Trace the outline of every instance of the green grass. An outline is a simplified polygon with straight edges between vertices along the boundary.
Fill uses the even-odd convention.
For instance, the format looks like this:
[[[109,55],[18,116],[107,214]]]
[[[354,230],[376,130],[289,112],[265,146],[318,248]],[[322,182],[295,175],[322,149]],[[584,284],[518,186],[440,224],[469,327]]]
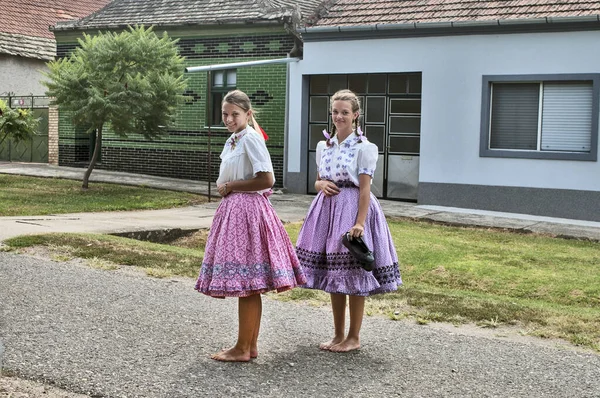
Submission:
[[[421,222],[396,220],[388,222],[400,261],[400,270],[406,286],[412,289],[441,289],[481,293],[491,296],[508,296],[512,298],[536,300],[556,304],[570,305],[593,308],[600,307],[600,242],[569,240],[533,234],[518,234],[506,231],[453,227]],[[300,224],[285,226],[293,242],[297,239]]]
[[[404,285],[397,292],[370,297],[366,305],[366,314],[381,314],[393,319],[411,318],[420,323],[434,322],[475,323],[483,327],[515,326],[521,329],[521,333],[544,337],[563,338],[575,344],[590,347],[600,351],[600,242],[562,239],[534,234],[522,234],[494,229],[462,228],[405,220],[388,220],[397,251]],[[291,292],[292,299],[313,303],[327,296],[313,295],[308,297]],[[299,224],[285,226],[293,242],[297,239]]]
[[[162,190],[141,187],[102,183],[91,183],[88,190],[81,190],[81,181],[47,178],[17,176],[0,174],[0,216],[17,216],[40,215],[68,213],[135,210],[159,209],[186,206],[206,202],[206,197],[195,194]]]
[[[51,258],[61,261],[67,261],[73,258],[81,258],[90,260],[91,265],[98,264],[97,268],[116,269],[113,265],[126,266],[134,266],[146,269],[148,273],[154,276],[159,275],[163,277],[175,275],[189,277],[197,277],[204,253],[203,248],[192,249],[140,241],[132,239],[107,235],[58,233],[56,234],[30,235],[17,237],[6,240],[5,244],[14,249],[38,246],[46,246],[50,251]]]
[[[443,322],[457,324],[473,323],[485,328],[509,327],[527,335],[564,339],[574,344],[600,350],[600,242],[568,240],[532,234],[519,234],[497,230],[453,227],[428,223],[402,220],[388,220],[398,254],[404,285],[396,292],[370,297],[366,304],[366,315],[381,315],[393,320],[408,319],[418,323]],[[174,275],[196,278],[202,260],[206,230],[169,245],[155,244],[108,236],[59,234],[19,237],[4,242],[15,251],[22,247],[42,245],[48,247],[56,258],[82,257],[94,262],[98,268],[111,270],[114,264],[127,264],[144,268],[149,275],[159,277]],[[295,289],[289,292],[270,295],[280,300],[301,302],[311,305],[328,305],[328,295],[320,291]],[[299,222],[285,225],[291,239],[295,243],[300,227]]]
[[[522,299],[537,300],[553,304],[585,307],[600,307],[600,242],[557,239],[538,235],[524,235],[501,231],[438,226],[422,223],[400,221],[389,224],[401,262],[402,274],[412,288],[434,287]]]

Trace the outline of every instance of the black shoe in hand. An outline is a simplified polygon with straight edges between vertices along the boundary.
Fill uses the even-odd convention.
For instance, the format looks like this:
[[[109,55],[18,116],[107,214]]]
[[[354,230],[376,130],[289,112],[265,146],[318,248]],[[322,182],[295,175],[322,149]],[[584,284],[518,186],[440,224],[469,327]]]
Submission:
[[[367,271],[372,271],[373,267],[374,259],[373,253],[369,249],[364,242],[361,237],[351,237],[349,232],[347,232],[342,235],[342,243],[350,252],[354,256],[356,260],[360,262],[363,269]]]

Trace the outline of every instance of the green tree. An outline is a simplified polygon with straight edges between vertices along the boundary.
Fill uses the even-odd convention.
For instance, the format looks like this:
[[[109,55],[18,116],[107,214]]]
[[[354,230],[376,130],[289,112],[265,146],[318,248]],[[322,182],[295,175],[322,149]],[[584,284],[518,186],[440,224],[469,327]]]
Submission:
[[[96,135],[95,146],[90,164],[84,176],[82,188],[87,190],[89,177],[97,162],[102,146],[102,133],[107,126],[116,134],[123,137],[136,132],[151,140],[165,133],[174,120],[177,104],[184,100],[183,93],[185,86],[183,58],[178,53],[175,40],[170,39],[166,32],[159,38],[151,28],[146,29],[142,26],[136,26],[120,33],[102,32],[94,36],[84,34],[83,39],[79,39],[79,45],[70,56],[47,63],[50,71],[45,74],[49,80],[44,82],[48,89],[46,93],[59,108],[61,112],[69,112],[73,125]]]
[[[34,134],[36,134],[39,124],[39,118],[35,118],[29,110],[25,109],[11,109],[5,101],[0,100],[0,145],[8,138],[11,138],[17,142],[30,138]]]

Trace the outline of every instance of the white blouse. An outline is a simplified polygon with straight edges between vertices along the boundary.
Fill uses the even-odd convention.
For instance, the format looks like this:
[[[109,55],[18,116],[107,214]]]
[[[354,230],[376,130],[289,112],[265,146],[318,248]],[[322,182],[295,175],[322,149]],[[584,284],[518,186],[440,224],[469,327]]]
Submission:
[[[247,126],[247,128],[238,133],[233,133],[227,141],[220,156],[221,162],[219,176],[217,180],[218,185],[237,180],[248,180],[254,178],[258,172],[273,172],[272,162],[263,137],[250,126]],[[270,189],[265,189],[257,192],[266,192]]]
[[[373,177],[376,167],[378,156],[378,149],[376,145],[369,142],[363,135],[361,143],[359,137],[353,133],[339,144],[337,135],[330,140],[331,146],[328,147],[326,141],[321,141],[317,144],[316,151],[316,159],[319,175],[322,180],[329,180],[335,182],[346,181],[350,181],[359,187],[359,174],[366,174]]]

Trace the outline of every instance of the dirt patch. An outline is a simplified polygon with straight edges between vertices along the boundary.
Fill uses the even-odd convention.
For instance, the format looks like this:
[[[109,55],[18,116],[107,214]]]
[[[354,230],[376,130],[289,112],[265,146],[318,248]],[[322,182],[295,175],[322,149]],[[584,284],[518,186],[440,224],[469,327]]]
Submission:
[[[175,246],[186,248],[197,249],[201,247],[204,248],[208,237],[209,231],[208,229],[201,229],[194,233],[177,239],[169,243],[170,245]]]
[[[431,322],[427,324],[428,327],[443,330],[452,334],[486,338],[503,340],[525,344],[529,344],[557,349],[564,349],[583,353],[598,354],[594,349],[574,345],[566,340],[555,338],[545,339],[540,337],[523,334],[523,329],[517,326],[513,326],[503,325],[497,328],[485,328],[472,324],[465,324],[455,325],[448,323]]]
[[[59,388],[32,381],[13,377],[0,376],[0,398],[89,398],[89,396],[70,392]]]

